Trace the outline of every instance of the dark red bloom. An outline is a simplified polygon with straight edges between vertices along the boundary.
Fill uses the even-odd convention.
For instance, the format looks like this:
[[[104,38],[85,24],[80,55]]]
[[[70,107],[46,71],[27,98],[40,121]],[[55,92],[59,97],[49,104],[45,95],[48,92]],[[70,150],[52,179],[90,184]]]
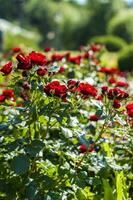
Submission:
[[[28,82],[24,82],[22,87],[26,90],[29,90],[31,87],[29,83]]]
[[[53,62],[56,61],[61,61],[63,57],[61,54],[60,54],[57,53],[53,54],[51,58]]]
[[[92,44],[90,47],[90,49],[94,52],[100,51],[102,46],[98,44]]]
[[[114,77],[110,77],[108,80],[109,83],[112,84],[116,83],[116,81]]]
[[[81,153],[83,153],[87,152],[87,148],[83,143],[82,146],[81,144],[79,148]]]
[[[16,57],[16,58],[18,61],[18,65],[17,65],[19,69],[28,70],[32,68],[32,64],[28,56],[27,56],[23,54],[18,54]]]
[[[108,94],[107,94],[109,99],[117,99],[121,100],[128,97],[129,96],[128,93],[118,88],[112,88],[114,89],[110,89],[108,90]]]
[[[79,65],[81,61],[81,56],[79,55],[77,56],[69,57],[68,60],[68,62],[75,63],[73,64],[78,64]]]
[[[45,48],[44,49],[45,52],[50,52],[52,48],[51,47],[47,47]]]
[[[99,72],[102,72],[106,74],[117,74],[118,73],[118,69],[116,68],[111,68],[104,67],[100,68]]]
[[[29,54],[29,59],[30,59],[32,64],[34,65],[38,65],[42,66],[46,64],[47,62],[46,56],[41,53],[33,51]]]
[[[0,71],[3,73],[5,74],[3,75],[7,75],[11,73],[12,69],[12,62],[11,61],[9,62],[2,67]]]
[[[2,95],[0,95],[0,102],[4,102],[6,98],[6,96]]]
[[[116,84],[116,86],[121,87],[128,87],[128,83],[123,81],[118,81]]]
[[[70,52],[67,52],[62,56],[68,60],[71,54]]]
[[[127,110],[133,109],[133,102],[131,102],[127,104],[126,107]]]
[[[133,102],[131,102],[126,105],[127,113],[129,117],[133,117]]]
[[[39,76],[43,76],[47,73],[47,69],[43,67],[41,67],[37,70],[37,73]]]
[[[102,88],[102,92],[103,94],[107,93],[108,89],[108,86],[102,86],[101,90]]]
[[[9,98],[13,100],[15,100],[14,91],[11,89],[5,89],[7,90],[3,90],[2,95],[6,97],[4,98]]]
[[[103,97],[102,95],[98,95],[97,97],[96,95],[96,100],[101,101],[102,101]]]
[[[62,66],[61,66],[58,72],[59,73],[61,73],[65,71],[65,68]]]
[[[44,91],[48,96],[52,96],[53,95],[61,98],[64,99],[66,98],[67,87],[65,85],[61,85],[59,81],[53,81],[49,83],[44,87]]]
[[[98,121],[99,119],[99,117],[97,115],[93,114],[94,115],[90,115],[89,118],[90,121]]]
[[[14,47],[10,50],[14,53],[17,53],[21,51],[21,48],[19,47]]]
[[[79,82],[75,80],[68,80],[67,84],[69,91],[73,92],[77,92],[76,91],[77,86],[78,88]]]
[[[117,109],[121,107],[120,101],[116,99],[113,101],[113,105],[112,106]]]
[[[92,56],[89,52],[85,52],[82,57],[85,59],[91,58]]]
[[[88,148],[87,146],[83,144],[79,146],[80,153],[86,153],[88,151],[89,152],[93,152],[95,150],[94,147],[94,143],[90,144]]]
[[[92,96],[94,97],[97,96],[97,92],[96,88],[88,83],[80,83],[76,90],[77,92],[85,96],[85,97]]]
[[[77,82],[78,81],[74,80],[71,79],[70,81],[69,79],[67,83],[68,87],[69,88],[77,86]]]

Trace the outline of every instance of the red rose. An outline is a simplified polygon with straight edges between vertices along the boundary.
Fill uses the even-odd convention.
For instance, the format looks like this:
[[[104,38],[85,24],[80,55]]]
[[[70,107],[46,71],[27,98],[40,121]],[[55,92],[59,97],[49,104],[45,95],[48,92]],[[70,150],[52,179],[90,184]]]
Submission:
[[[89,52],[85,52],[82,57],[85,59],[91,58],[92,56]]]
[[[95,115],[90,115],[89,118],[90,121],[98,121],[99,119],[99,117],[94,114]]]
[[[69,91],[73,92],[72,93],[76,92],[76,88],[78,87],[79,82],[74,80],[68,80],[67,84]]]
[[[57,53],[53,54],[51,58],[53,62],[56,61],[61,61],[63,57],[61,54],[60,54]]]
[[[6,98],[6,96],[2,95],[0,95],[0,102],[4,102]]]
[[[7,90],[3,90],[2,95],[6,97],[4,98],[9,98],[13,100],[15,100],[15,98],[14,91],[11,89],[5,89]]]
[[[102,72],[106,74],[117,74],[119,70],[116,68],[111,68],[103,67],[101,68],[100,68],[99,72]]]
[[[50,52],[52,48],[51,47],[47,47],[45,48],[44,49],[45,52]]]
[[[94,52],[100,51],[100,50],[102,46],[98,44],[92,44],[90,47],[90,49]]]
[[[131,102],[126,105],[127,113],[129,117],[133,117],[133,103]]]
[[[91,85],[88,83],[80,83],[76,90],[78,92],[83,95],[85,96],[83,97],[93,96],[93,97],[97,96],[97,92],[96,88]]]
[[[61,73],[65,71],[65,68],[62,66],[61,66],[58,72],[59,73]]]
[[[83,143],[82,146],[81,144],[79,148],[81,153],[83,153],[87,152],[87,148]]]
[[[18,65],[17,65],[19,69],[28,70],[32,68],[32,64],[28,56],[27,56],[23,54],[18,54],[16,57],[16,58],[18,61]]]
[[[114,89],[110,89],[108,90],[108,94],[107,94],[109,99],[117,99],[121,100],[128,97],[129,96],[127,92],[124,91],[119,89],[120,88],[112,88]]]
[[[69,57],[68,60],[68,62],[75,63],[73,64],[78,64],[79,65],[81,61],[81,56],[79,55],[77,56]]]
[[[128,103],[126,106],[127,111],[128,110],[133,109],[133,103]]]
[[[96,95],[96,100],[101,101],[102,101],[103,97],[102,95],[98,95],[97,97]]]
[[[113,107],[117,109],[120,108],[121,105],[119,100],[115,99],[113,102]]]
[[[123,81],[118,81],[116,84],[116,86],[121,87],[128,87],[128,83],[127,83]]]
[[[46,64],[47,62],[46,56],[41,53],[40,53],[33,51],[29,54],[29,59],[30,59],[32,64],[34,65],[38,65],[42,66]]]
[[[37,73],[39,76],[43,76],[47,73],[47,69],[43,67],[41,67],[37,70]]]
[[[64,99],[66,98],[67,87],[65,85],[61,85],[59,81],[52,81],[52,82],[47,84],[44,88],[44,92],[49,96],[52,96],[53,95],[61,98]]]
[[[127,113],[129,117],[133,117],[133,109],[129,110],[127,110]]]
[[[101,90],[102,88],[102,91],[103,94],[107,93],[108,89],[108,87],[106,86],[102,86]]]
[[[114,77],[110,77],[108,80],[109,83],[111,84],[116,83],[116,81]]]
[[[11,61],[9,62],[2,67],[0,71],[3,73],[5,74],[3,75],[7,75],[11,73],[12,69],[12,62]]]
[[[10,50],[14,53],[17,53],[21,51],[21,48],[19,47],[14,47]]]

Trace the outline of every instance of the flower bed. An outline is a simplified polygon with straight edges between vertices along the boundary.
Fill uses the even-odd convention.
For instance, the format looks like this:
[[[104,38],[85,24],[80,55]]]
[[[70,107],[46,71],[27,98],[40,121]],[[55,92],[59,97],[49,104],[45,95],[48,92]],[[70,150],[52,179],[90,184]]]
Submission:
[[[116,67],[112,68],[102,65],[100,58],[104,50],[102,46],[98,45],[92,45],[87,47],[82,47],[77,55],[73,55],[71,52],[61,53],[54,52],[51,48],[46,48],[45,53],[32,51],[33,52],[27,52],[17,47],[12,49],[6,54],[1,55],[0,81],[1,85],[0,104],[0,160],[1,164],[0,169],[0,198],[7,200],[18,200],[22,199],[37,200],[97,200],[131,200],[132,192],[131,182],[133,177],[132,170],[132,141],[133,119],[133,98],[131,88],[129,83],[130,75],[128,72],[122,72]]]

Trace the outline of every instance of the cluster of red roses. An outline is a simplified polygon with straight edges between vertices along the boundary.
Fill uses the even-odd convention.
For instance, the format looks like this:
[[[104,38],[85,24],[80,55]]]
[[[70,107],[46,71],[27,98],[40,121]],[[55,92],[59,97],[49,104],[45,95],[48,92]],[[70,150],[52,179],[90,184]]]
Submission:
[[[47,73],[47,70],[45,66],[51,64],[56,61],[62,61],[62,59],[65,59],[67,63],[68,62],[80,65],[82,59],[86,59],[90,58],[91,59],[97,63],[98,61],[95,55],[94,54],[95,52],[100,51],[101,47],[100,45],[91,45],[89,49],[85,53],[77,55],[78,56],[72,56],[70,52],[64,53],[66,54],[54,53],[52,54],[50,59],[49,59],[42,53],[33,51],[27,55],[25,55],[20,47],[15,47],[11,49],[8,56],[13,54],[19,53],[16,57],[18,64],[17,65],[18,69],[25,70],[30,70],[33,66],[37,65],[40,66],[37,72],[38,75],[43,76]],[[12,63],[13,62],[9,62],[5,64],[0,70],[4,75],[6,75],[10,74],[13,68]],[[47,52],[51,51],[51,48],[48,47],[43,50],[46,52]],[[62,73],[62,68],[61,71]]]
[[[49,96],[53,95],[59,97],[63,99],[65,99],[67,95],[67,91],[81,95],[82,98],[84,99],[89,97],[90,96],[96,97],[97,95],[97,89],[93,86],[88,83],[84,83],[73,80],[69,80],[67,84],[67,87],[66,85],[62,85],[59,81],[53,81],[47,84],[44,88],[44,92]]]
[[[16,58],[18,61],[18,69],[27,70],[31,69],[34,65],[44,66],[47,62],[47,60],[46,56],[41,53],[35,52],[34,51],[32,52],[27,55],[22,54],[18,54]]]

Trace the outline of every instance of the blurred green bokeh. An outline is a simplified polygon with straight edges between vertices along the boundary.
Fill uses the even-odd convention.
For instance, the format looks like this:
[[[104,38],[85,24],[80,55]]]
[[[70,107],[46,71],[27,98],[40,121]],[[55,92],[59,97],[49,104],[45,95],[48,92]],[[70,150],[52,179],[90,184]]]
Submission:
[[[36,39],[30,39],[26,36],[12,35],[8,32],[4,38],[5,44],[3,45],[5,49],[9,48],[13,45],[15,45],[23,43],[27,46],[35,47],[37,46],[41,47],[52,46],[58,50],[63,49],[70,49],[74,50],[80,46],[87,44],[90,39],[95,36],[110,35],[115,35],[120,37],[129,42],[133,42],[133,5],[128,3],[123,0],[86,0],[86,3],[80,5],[77,0],[5,0],[7,1],[0,0],[0,18],[5,19],[18,26],[31,32],[36,34]]]

